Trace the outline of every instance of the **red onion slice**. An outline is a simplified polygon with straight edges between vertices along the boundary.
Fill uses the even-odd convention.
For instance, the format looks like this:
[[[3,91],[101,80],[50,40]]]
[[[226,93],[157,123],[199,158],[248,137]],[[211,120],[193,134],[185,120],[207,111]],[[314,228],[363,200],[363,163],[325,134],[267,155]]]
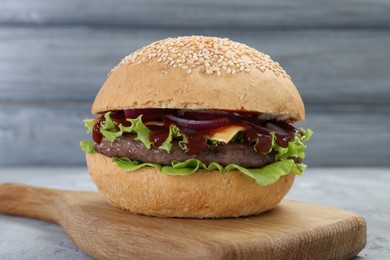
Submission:
[[[178,110],[178,115],[184,118],[192,120],[209,120],[218,119],[222,117],[226,117],[230,119],[234,118],[234,114],[230,112],[226,111],[216,110],[191,110],[181,109],[183,110]]]
[[[266,128],[270,129],[276,133],[274,134],[281,135],[289,135],[289,133],[281,127],[273,123],[268,122],[266,125]]]
[[[298,130],[293,126],[286,122],[280,121],[276,121],[278,122],[270,122],[277,125],[282,128],[286,131],[292,134],[297,133],[299,133],[299,130]]]
[[[228,118],[224,117],[219,118],[210,120],[193,120],[181,118],[170,114],[171,115],[166,115],[165,117],[171,121],[178,124],[180,126],[181,126],[192,129],[212,129],[222,127],[231,124],[230,120]]]
[[[242,120],[244,123],[252,127],[256,130],[257,133],[264,135],[270,135],[270,132],[271,130],[267,128],[261,126],[257,124],[250,121],[244,120]]]
[[[273,123],[267,123],[266,126],[269,130],[270,129],[275,132],[276,138],[276,142],[279,146],[283,147],[287,147],[289,142],[293,141],[293,137],[292,134],[291,134],[281,127]]]
[[[293,141],[293,139],[292,135],[282,128],[272,123],[268,123],[267,122],[266,127],[262,127],[251,122],[247,121],[245,123],[251,126],[255,129],[256,133],[259,134],[266,136],[269,136],[271,131],[275,133],[276,138],[276,142],[279,146],[283,147],[287,147],[288,146],[288,142]]]
[[[124,112],[126,118],[130,118],[132,119],[136,118],[142,114],[143,115],[143,119],[148,118],[156,118],[162,115],[169,114],[173,112],[173,110],[171,109],[164,109],[156,108],[152,108],[150,109],[125,109]]]

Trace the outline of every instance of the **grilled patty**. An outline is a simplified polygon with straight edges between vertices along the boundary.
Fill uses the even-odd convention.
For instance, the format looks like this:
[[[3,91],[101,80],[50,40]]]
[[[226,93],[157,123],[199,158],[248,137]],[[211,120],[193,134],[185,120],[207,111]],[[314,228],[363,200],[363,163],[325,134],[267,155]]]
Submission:
[[[271,163],[275,162],[275,154],[272,152],[265,155],[262,155],[255,152],[252,146],[241,144],[233,144],[219,145],[215,147],[210,147],[208,150],[198,154],[188,155],[180,148],[177,142],[174,142],[170,153],[156,148],[147,149],[142,142],[135,140],[136,135],[123,135],[112,142],[104,140],[99,144],[94,143],[95,150],[100,153],[108,157],[127,157],[137,161],[146,162],[151,162],[163,165],[171,165],[171,160],[184,161],[191,159],[198,159],[207,165],[212,162],[216,162],[223,166],[230,164],[236,164],[246,168],[258,168]]]

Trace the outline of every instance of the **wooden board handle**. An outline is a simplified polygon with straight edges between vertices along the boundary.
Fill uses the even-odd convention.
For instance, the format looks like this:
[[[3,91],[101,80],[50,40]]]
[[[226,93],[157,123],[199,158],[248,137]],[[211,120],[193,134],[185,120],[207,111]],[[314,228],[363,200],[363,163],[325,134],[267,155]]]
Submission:
[[[60,195],[64,193],[64,191],[54,190],[51,189],[34,187],[26,185],[18,184],[5,183],[0,185],[0,213],[34,218],[57,223],[58,221],[58,214],[55,205],[61,197]]]

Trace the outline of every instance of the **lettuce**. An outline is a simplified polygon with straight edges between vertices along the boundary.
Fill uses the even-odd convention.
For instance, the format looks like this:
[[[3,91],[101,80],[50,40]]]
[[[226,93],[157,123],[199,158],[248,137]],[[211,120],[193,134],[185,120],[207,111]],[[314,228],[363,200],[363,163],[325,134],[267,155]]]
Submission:
[[[105,120],[100,129],[100,131],[103,135],[105,139],[112,142],[117,138],[121,136],[125,133],[134,133],[138,136],[134,139],[141,141],[147,149],[150,149],[153,144],[149,139],[151,132],[147,127],[142,121],[142,115],[134,119],[128,119],[126,120],[132,124],[130,126],[126,127],[121,124],[118,126],[120,130],[116,130],[114,121],[110,117],[110,112],[105,113]],[[187,138],[182,134],[177,126],[172,124],[169,128],[169,133],[167,138],[158,148],[166,151],[169,153],[172,147],[172,142],[173,138],[179,139],[179,145],[183,150],[184,144],[188,142]]]
[[[114,121],[110,118],[110,112],[108,112],[104,115],[105,119],[101,124],[100,131],[104,138],[109,141],[112,142],[118,137],[122,135],[123,133],[122,131],[118,131],[116,130]]]
[[[275,144],[273,146],[273,150],[277,151],[276,160],[279,161],[284,160],[293,157],[298,157],[304,159],[305,157],[304,150],[305,152],[306,147],[307,146],[302,143],[309,140],[313,133],[313,131],[309,129],[306,130],[302,128],[300,130],[302,134],[303,135],[297,134],[294,135],[294,140],[293,142],[289,142],[287,147],[285,148],[279,146]]]
[[[144,144],[147,149],[150,149],[152,144],[154,143],[149,140],[149,136],[151,132],[143,123],[142,120],[142,115],[141,115],[135,119],[127,119],[127,121],[131,122],[131,124],[130,128],[132,128],[130,132],[136,133],[137,137],[135,139],[140,141]]]
[[[93,119],[85,119],[84,121],[83,119],[84,125],[87,129],[87,133],[92,133],[95,122],[95,120]]]
[[[179,129],[176,125],[171,124],[169,128],[169,133],[167,138],[163,143],[163,144],[158,147],[159,149],[164,150],[169,153],[172,147],[172,142],[173,138],[180,138],[182,139],[181,144],[182,146],[186,141],[187,143],[187,140],[181,133]]]
[[[196,159],[190,159],[184,162],[172,161],[170,166],[164,166],[154,163],[144,163],[136,161],[126,157],[120,158],[112,158],[112,161],[125,171],[133,171],[146,166],[153,167],[158,170],[163,174],[185,176],[194,173],[199,170],[216,170],[222,173],[225,173],[232,170],[237,170],[251,178],[255,179],[257,184],[264,186],[270,185],[276,182],[280,177],[288,174],[291,172],[301,175],[302,174],[299,170],[294,161],[290,159],[277,162],[271,164],[263,167],[262,168],[250,169],[234,164],[230,164],[224,167],[219,164],[214,162],[207,166],[202,162]]]
[[[118,126],[120,130],[116,130],[115,123],[110,117],[110,112],[108,112],[104,115],[105,119],[101,125],[100,131],[105,139],[112,142],[117,138],[123,135],[123,133],[136,133],[137,137],[134,139],[141,141],[149,150],[153,143],[149,140],[149,136],[151,132],[142,122],[142,115],[134,119],[126,119],[132,124],[128,127],[126,127],[121,124]]]
[[[91,154],[96,153],[96,152],[93,146],[93,142],[91,141],[82,141],[81,140],[80,145],[81,150],[85,152],[85,153],[89,153]]]

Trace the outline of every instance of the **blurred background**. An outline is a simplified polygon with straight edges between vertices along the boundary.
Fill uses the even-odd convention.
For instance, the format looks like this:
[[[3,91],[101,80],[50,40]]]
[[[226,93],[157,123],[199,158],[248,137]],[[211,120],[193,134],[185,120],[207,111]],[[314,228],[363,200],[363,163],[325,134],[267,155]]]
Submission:
[[[163,38],[194,34],[224,37],[247,44],[270,55],[291,75],[306,104],[307,120],[300,125],[313,129],[315,133],[308,149],[306,162],[311,166],[373,166],[390,167],[390,0],[325,0],[321,1],[289,0],[268,1],[264,0],[206,0],[190,1],[168,0],[117,0],[113,1],[97,0],[93,1],[77,0],[0,0],[0,166],[81,166],[85,164],[84,155],[79,148],[79,140],[89,139],[85,132],[82,120],[91,117],[90,109],[95,96],[110,70],[126,55],[147,44]]]

